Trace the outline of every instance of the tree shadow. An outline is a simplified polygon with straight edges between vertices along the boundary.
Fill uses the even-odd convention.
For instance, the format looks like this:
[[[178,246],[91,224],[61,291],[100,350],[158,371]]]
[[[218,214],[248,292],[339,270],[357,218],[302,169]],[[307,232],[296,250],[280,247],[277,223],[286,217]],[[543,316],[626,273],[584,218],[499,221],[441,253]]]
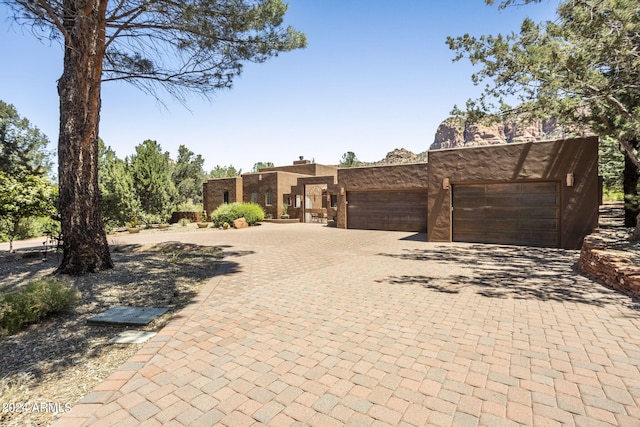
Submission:
[[[466,289],[485,297],[494,298],[534,299],[542,301],[559,301],[602,306],[608,304],[624,305],[635,310],[640,310],[640,302],[581,275],[577,270],[578,251],[531,247],[470,244],[472,245],[431,245],[425,249],[406,250],[401,254],[382,253],[378,255],[394,258],[450,266],[452,274],[444,276],[411,275],[391,276],[379,282],[395,285],[418,285],[441,293],[456,294]]]
[[[59,275],[55,277],[76,287],[80,293],[80,300],[71,310],[47,317],[36,324],[30,325],[14,335],[0,338],[0,353],[7,357],[0,366],[0,378],[11,378],[27,372],[32,379],[30,387],[37,388],[40,381],[63,380],[84,369],[93,370],[86,363],[94,364],[103,357],[111,358],[124,357],[123,363],[137,347],[108,343],[109,339],[125,330],[131,329],[157,331],[173,319],[178,312],[193,300],[207,280],[215,276],[221,263],[225,263],[224,275],[235,274],[242,270],[237,258],[252,254],[254,251],[234,251],[232,247],[202,246],[177,242],[166,242],[153,245],[128,244],[112,246],[111,250],[115,265],[114,269],[78,277]],[[169,312],[143,327],[112,326],[95,326],[87,324],[87,319],[108,309],[118,305],[149,307],[169,307]],[[51,263],[23,264],[27,278],[39,275],[38,267],[51,269]],[[0,277],[0,288],[7,283]],[[18,286],[12,281],[12,287]],[[45,401],[48,396],[41,396]]]

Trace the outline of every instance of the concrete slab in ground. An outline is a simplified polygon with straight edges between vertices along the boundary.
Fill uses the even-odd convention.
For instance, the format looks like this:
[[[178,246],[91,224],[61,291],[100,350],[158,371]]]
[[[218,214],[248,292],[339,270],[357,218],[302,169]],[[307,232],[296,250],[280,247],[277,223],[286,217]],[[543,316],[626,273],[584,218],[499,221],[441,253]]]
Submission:
[[[115,337],[109,340],[109,343],[124,344],[138,344],[143,343],[147,341],[151,338],[156,335],[156,332],[152,332],[132,330],[128,330],[122,332]]]
[[[97,325],[125,325],[140,326],[147,325],[156,318],[169,310],[168,308],[139,307],[125,306],[117,306],[90,318],[86,321],[90,324]]]

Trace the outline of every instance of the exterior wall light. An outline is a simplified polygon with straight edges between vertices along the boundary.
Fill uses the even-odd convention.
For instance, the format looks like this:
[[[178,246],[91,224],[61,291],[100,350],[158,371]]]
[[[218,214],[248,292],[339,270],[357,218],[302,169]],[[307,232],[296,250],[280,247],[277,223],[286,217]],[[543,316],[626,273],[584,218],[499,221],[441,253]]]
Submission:
[[[445,190],[449,190],[450,188],[450,183],[449,178],[444,178],[442,184],[442,188]]]
[[[573,187],[574,185],[574,174],[572,173],[568,173],[566,177],[566,185],[569,187]]]

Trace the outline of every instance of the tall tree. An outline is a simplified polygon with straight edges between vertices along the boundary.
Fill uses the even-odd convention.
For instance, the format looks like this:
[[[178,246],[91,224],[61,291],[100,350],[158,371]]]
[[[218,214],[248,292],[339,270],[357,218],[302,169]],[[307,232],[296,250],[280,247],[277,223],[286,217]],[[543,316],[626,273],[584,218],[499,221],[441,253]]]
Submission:
[[[50,153],[46,150],[49,140],[37,127],[32,126],[28,119],[20,117],[15,107],[0,100],[0,170],[11,176],[24,173],[32,175],[43,175],[49,173],[51,169]]]
[[[204,159],[200,154],[196,155],[184,145],[180,145],[178,149],[178,156],[172,171],[171,178],[177,190],[179,203],[191,201],[194,203],[202,203],[203,184],[205,177],[205,173],[203,169]]]
[[[234,166],[230,165],[228,166],[224,166],[216,165],[215,168],[210,171],[209,176],[211,178],[222,178],[237,177],[242,174],[242,169],[237,170]]]
[[[255,163],[252,169],[253,172],[259,172],[261,169],[274,167],[274,163],[272,162],[258,162],[256,163]]]
[[[622,191],[622,172],[624,168],[624,153],[621,149],[619,144],[614,140],[610,138],[604,138],[599,145],[599,174],[603,179],[603,188],[609,191],[619,192]]]
[[[347,168],[356,167],[360,165],[360,161],[357,158],[354,152],[351,151],[347,151],[349,152],[344,153],[341,159],[340,163],[340,167]]]
[[[135,153],[129,160],[135,190],[141,203],[142,210],[146,213],[166,219],[177,198],[177,192],[171,178],[171,160],[168,152],[162,152],[162,148],[156,141],[148,140],[135,147]]]
[[[133,179],[130,169],[125,161],[117,157],[116,153],[99,138],[99,184],[104,222],[109,227],[121,226],[130,221],[140,216],[141,210],[140,202],[135,190]]]
[[[474,83],[490,80],[479,100],[467,102],[467,110],[471,117],[480,117],[488,113],[520,113],[553,116],[567,123],[579,123],[587,126],[603,138],[610,137],[618,141],[626,155],[625,188],[631,198],[637,190],[638,169],[640,165],[639,147],[640,131],[640,12],[637,0],[565,0],[558,6],[556,20],[535,24],[530,18],[523,21],[520,32],[507,35],[474,37],[469,35],[448,39],[449,47],[457,52],[456,60],[466,57],[475,65],[481,65],[480,70],[472,76]],[[627,202],[626,225],[633,226],[636,222],[632,204]],[[512,4],[539,2],[540,0],[508,0],[500,3],[501,8]],[[509,107],[508,102],[518,101],[518,107]]]
[[[64,234],[64,253],[59,272],[79,274],[113,267],[104,229],[100,205],[98,179],[98,139],[102,81],[127,81],[156,96],[158,87],[183,100],[187,90],[206,94],[216,90],[231,87],[233,79],[240,74],[244,61],[262,62],[281,52],[304,47],[306,42],[305,36],[290,27],[281,28],[287,6],[279,0],[1,0],[12,8],[16,19],[44,37],[62,38],[64,45],[63,73],[58,82],[60,101],[60,130],[58,144],[59,177],[62,230]]]
[[[30,217],[51,215],[55,213],[54,199],[55,189],[44,177],[24,172],[18,175],[9,175],[0,170],[0,232],[9,235],[10,251],[13,251],[13,241],[19,231],[20,222],[24,219]]]

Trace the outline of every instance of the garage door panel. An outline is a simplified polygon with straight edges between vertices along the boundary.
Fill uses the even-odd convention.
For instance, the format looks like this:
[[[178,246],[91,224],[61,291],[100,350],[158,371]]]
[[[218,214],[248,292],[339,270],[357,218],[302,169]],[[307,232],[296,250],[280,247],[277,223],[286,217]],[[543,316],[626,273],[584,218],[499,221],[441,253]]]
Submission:
[[[557,194],[558,186],[557,182],[549,182],[545,183],[541,182],[542,183],[536,183],[536,185],[524,184],[520,184],[526,187],[526,191],[529,194],[542,193]]]
[[[347,220],[348,228],[402,231],[426,231],[427,215],[427,191],[422,191],[373,191],[369,192],[347,192]]]
[[[517,244],[543,246],[559,246],[560,224],[560,191],[558,182],[532,182],[528,183],[482,184],[454,185],[453,190],[453,241],[481,242],[503,244]]]
[[[479,224],[479,220],[475,219],[458,219],[455,223],[457,233],[465,232],[466,233],[478,229],[488,232],[492,231],[501,232],[508,232],[511,230],[529,230],[538,233],[543,233],[548,232],[553,233],[559,231],[558,222],[555,218],[542,218],[527,220],[526,224],[523,220],[487,218],[482,218],[482,224]]]

